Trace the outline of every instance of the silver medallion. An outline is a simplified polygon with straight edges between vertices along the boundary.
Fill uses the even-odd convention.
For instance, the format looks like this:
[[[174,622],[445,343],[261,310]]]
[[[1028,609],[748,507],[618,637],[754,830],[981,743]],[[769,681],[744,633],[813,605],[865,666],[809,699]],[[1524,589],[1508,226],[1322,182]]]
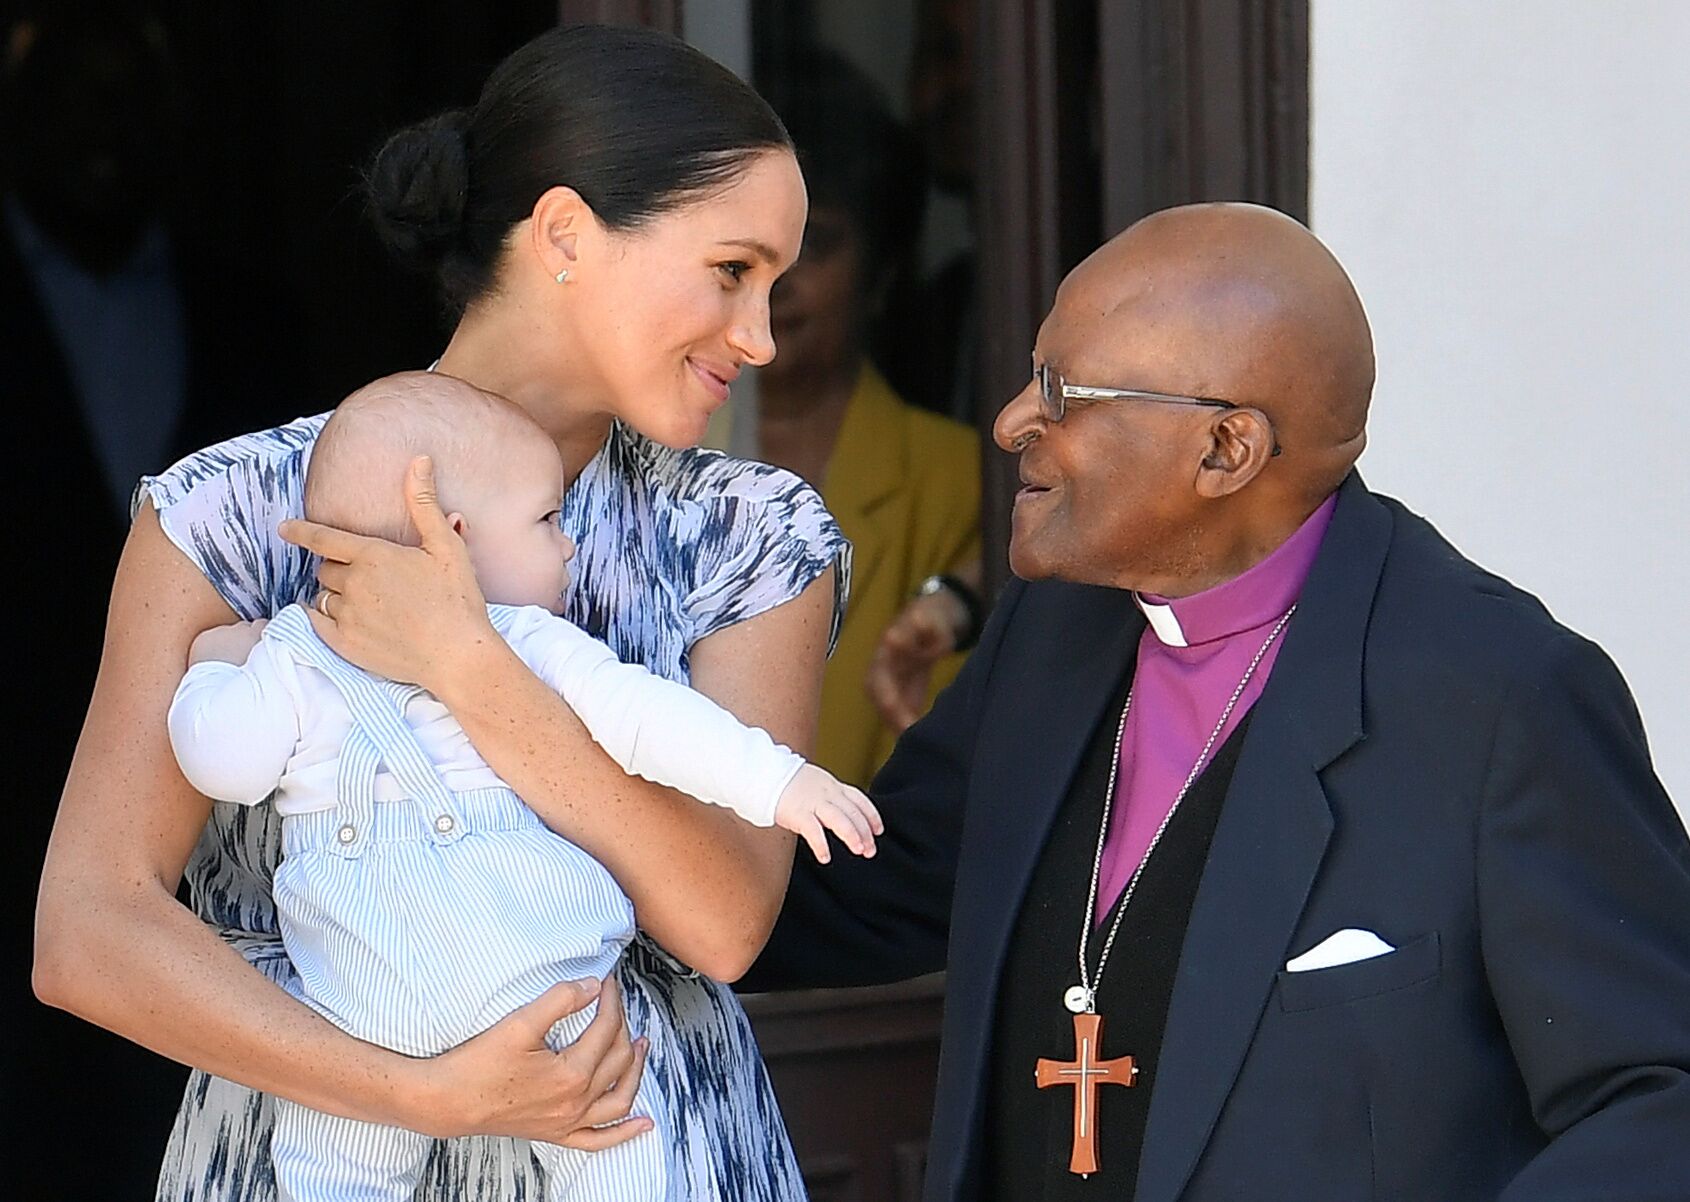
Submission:
[[[1063,1001],[1066,1008],[1073,1013],[1078,1014],[1085,1013],[1089,1010],[1092,999],[1092,991],[1081,985],[1074,985],[1067,989],[1063,997]]]

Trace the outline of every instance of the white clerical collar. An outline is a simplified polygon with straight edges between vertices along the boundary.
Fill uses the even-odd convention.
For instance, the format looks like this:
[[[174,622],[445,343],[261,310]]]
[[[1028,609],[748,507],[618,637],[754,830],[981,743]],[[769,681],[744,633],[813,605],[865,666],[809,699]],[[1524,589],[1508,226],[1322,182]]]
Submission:
[[[1143,596],[1134,592],[1134,600],[1145,615],[1156,637],[1165,645],[1175,647],[1188,647],[1189,643],[1180,622],[1171,605],[1147,601]]]

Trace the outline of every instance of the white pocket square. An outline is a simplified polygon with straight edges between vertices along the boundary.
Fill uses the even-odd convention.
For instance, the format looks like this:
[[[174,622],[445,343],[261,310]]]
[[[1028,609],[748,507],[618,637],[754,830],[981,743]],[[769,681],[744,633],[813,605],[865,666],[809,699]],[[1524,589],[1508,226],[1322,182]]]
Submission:
[[[1286,971],[1295,973],[1316,970],[1358,962],[1390,953],[1397,950],[1370,930],[1347,928],[1333,934],[1313,948],[1289,961],[1285,966]]]

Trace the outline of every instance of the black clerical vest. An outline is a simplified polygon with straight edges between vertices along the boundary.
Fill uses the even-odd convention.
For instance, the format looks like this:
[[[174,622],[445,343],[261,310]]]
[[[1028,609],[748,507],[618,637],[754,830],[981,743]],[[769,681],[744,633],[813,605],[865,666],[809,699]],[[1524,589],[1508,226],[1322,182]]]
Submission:
[[[1133,1195],[1168,1007],[1189,917],[1249,718],[1247,714],[1189,791],[1150,857],[1121,923],[1097,996],[1096,1010],[1103,1018],[1101,1058],[1133,1057],[1140,1071],[1134,1086],[1100,1085],[1097,1104],[1099,1172],[1085,1179],[1068,1171],[1073,1136],[1074,1090],[1068,1087],[1036,1088],[1033,1068],[1040,1057],[1070,1061],[1075,1054],[1072,1014],[1062,1005],[1063,992],[1078,981],[1077,949],[1122,707],[1131,681],[1130,670],[1096,730],[1039,859],[1014,930],[1000,983],[993,1034],[983,1147],[984,1197],[1009,1202],[1052,1202],[1075,1199],[1127,1202]],[[1089,958],[1093,973],[1114,912],[1113,907],[1090,937]]]

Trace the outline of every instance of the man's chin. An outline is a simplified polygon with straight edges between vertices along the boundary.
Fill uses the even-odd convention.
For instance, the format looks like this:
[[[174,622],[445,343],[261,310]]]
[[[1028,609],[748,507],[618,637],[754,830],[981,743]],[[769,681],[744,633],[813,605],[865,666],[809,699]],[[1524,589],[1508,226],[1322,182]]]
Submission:
[[[1033,538],[1018,535],[1012,532],[1008,555],[1009,566],[1016,576],[1027,581],[1047,579],[1054,575],[1054,569],[1049,559],[1035,551]]]

